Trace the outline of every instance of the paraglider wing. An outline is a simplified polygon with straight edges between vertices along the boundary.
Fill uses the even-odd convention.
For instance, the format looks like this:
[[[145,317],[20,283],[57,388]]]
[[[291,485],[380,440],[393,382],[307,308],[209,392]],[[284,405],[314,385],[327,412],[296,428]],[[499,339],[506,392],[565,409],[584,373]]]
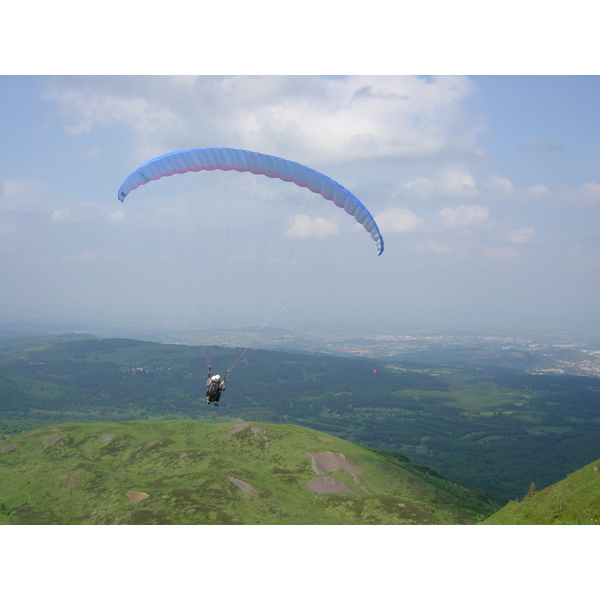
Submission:
[[[194,148],[165,154],[142,164],[125,179],[118,192],[118,198],[122,203],[129,193],[142,185],[161,178],[190,172],[219,170],[224,171],[234,170],[240,172],[248,172],[282,180],[306,188],[332,202],[352,216],[371,236],[377,245],[378,255],[382,254],[384,247],[383,239],[376,223],[369,211],[351,192],[327,176],[299,163],[270,155],[250,151],[227,148]]]

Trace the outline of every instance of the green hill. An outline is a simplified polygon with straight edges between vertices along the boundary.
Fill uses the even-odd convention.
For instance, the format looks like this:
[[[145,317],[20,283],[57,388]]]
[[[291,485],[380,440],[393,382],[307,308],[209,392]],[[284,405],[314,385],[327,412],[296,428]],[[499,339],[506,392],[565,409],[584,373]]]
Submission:
[[[498,508],[483,494],[464,488],[426,467],[414,464],[401,454],[379,452],[312,430],[297,426],[242,422],[236,423],[205,424],[192,421],[171,421],[151,422],[134,421],[114,423],[68,424],[34,430],[4,439],[0,448],[0,524],[456,524],[477,522]]]
[[[579,524],[600,524],[600,459],[573,473],[563,480],[540,491],[536,491],[533,483],[528,494],[520,501],[511,501],[499,511],[484,521],[484,524],[499,524],[503,525],[516,524],[534,525],[539,524],[543,525],[558,524],[572,525]]]

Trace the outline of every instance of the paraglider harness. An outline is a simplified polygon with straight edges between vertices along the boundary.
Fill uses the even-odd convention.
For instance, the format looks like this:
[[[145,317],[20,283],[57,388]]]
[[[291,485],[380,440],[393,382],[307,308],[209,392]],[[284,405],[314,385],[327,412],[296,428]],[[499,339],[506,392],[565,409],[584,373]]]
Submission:
[[[225,384],[229,372],[228,370],[225,376],[222,381],[210,381],[207,387],[206,396],[208,403],[214,402],[217,407],[221,394],[222,388],[221,386]],[[211,379],[211,369],[209,366],[208,374],[208,378]]]
[[[220,382],[214,381],[212,381],[208,388],[207,393],[208,397],[213,399],[217,397],[219,395],[220,387]]]

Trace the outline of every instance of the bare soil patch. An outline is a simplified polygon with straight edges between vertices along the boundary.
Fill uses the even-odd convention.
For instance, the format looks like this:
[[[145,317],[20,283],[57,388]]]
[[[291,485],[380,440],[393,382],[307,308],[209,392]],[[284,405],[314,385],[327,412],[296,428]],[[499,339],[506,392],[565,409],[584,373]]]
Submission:
[[[46,446],[48,446],[52,444],[57,441],[63,437],[63,435],[59,435],[57,436],[53,436],[47,439],[46,442]]]
[[[116,437],[116,435],[104,435],[101,439],[102,442],[105,442],[110,441]]]
[[[246,482],[242,480],[241,480],[228,476],[227,478],[245,493],[249,492],[252,490],[252,486]]]
[[[356,479],[361,470],[359,466],[349,464],[342,452],[337,454],[327,451],[311,454],[313,470],[319,475],[321,475],[340,469],[344,469]]]
[[[125,494],[132,503],[137,503],[149,498],[149,494],[146,493],[141,491],[129,491]]]
[[[162,443],[161,442],[160,440],[154,440],[147,442],[148,447],[149,446],[152,446],[158,444]]]
[[[232,428],[232,430],[226,435],[231,436],[240,431],[248,426],[248,424],[247,423],[244,423],[236,425]]]
[[[331,493],[336,493],[353,494],[354,492],[334,477],[313,477],[308,483],[306,487],[318,494]]]
[[[16,445],[14,444],[10,444],[8,445],[7,445],[2,448],[2,452],[7,452],[12,450],[16,448]]]

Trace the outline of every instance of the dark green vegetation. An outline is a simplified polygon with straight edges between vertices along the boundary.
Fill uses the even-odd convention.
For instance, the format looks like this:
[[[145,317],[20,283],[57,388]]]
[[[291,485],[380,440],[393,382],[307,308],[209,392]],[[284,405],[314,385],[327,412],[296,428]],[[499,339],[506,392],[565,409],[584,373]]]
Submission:
[[[565,375],[532,375],[518,370],[491,366],[463,365],[430,365],[270,351],[253,351],[233,372],[219,408],[206,406],[203,399],[206,365],[202,348],[117,339],[100,339],[83,335],[37,338],[5,338],[0,347],[0,435],[68,422],[192,419],[215,423],[238,420],[294,424],[312,428],[367,446],[402,453],[437,470],[461,484],[490,492],[505,501],[524,496],[533,479],[541,490],[597,458],[600,434],[600,378]],[[213,347],[209,349],[214,373],[226,371],[232,351]]]
[[[254,423],[203,424],[191,421],[138,422],[70,424],[40,429],[10,437],[0,448],[0,524],[445,524],[470,523],[480,520],[498,508],[482,493],[471,491],[428,469],[422,470],[404,457],[374,452],[364,447],[297,426]]]
[[[541,525],[560,524],[570,525],[577,524],[600,524],[600,459],[573,473],[563,480],[540,491],[536,491],[536,486],[532,483],[529,491],[521,501],[511,501],[502,509],[486,520],[483,524],[500,524],[507,525],[512,524]]]

